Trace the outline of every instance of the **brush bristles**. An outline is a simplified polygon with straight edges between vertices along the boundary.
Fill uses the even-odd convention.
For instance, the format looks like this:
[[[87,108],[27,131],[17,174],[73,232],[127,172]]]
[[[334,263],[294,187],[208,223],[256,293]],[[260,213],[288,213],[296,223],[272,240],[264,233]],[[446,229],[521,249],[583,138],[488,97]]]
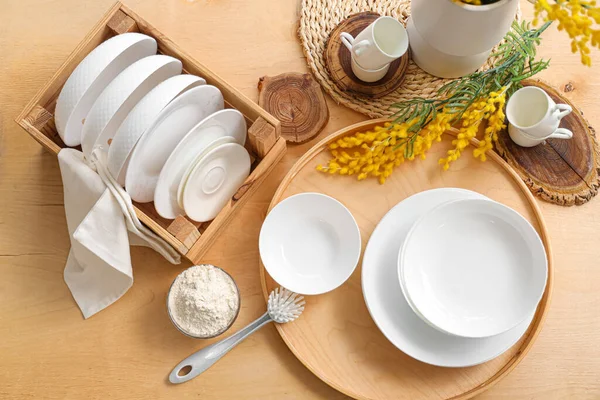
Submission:
[[[269,314],[274,321],[278,323],[285,323],[293,321],[300,316],[304,309],[304,303],[305,305],[304,297],[288,290],[284,288],[277,288],[270,293],[268,301],[268,310]]]

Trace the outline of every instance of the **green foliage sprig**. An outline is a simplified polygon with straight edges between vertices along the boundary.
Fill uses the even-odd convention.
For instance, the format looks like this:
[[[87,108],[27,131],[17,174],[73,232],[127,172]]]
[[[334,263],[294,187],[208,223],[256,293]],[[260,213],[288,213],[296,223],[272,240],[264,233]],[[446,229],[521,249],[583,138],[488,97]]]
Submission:
[[[466,76],[447,83],[438,90],[438,97],[433,99],[417,98],[393,104],[392,108],[397,110],[393,115],[396,123],[403,123],[409,121],[414,121],[409,128],[414,137],[423,127],[436,118],[437,113],[442,112],[453,114],[452,122],[459,121],[467,109],[476,101],[494,92],[505,90],[508,96],[521,87],[520,82],[535,75],[549,66],[549,60],[535,60],[536,54],[536,46],[541,42],[540,35],[551,23],[546,23],[538,29],[530,29],[530,25],[526,22],[519,23],[515,21],[496,52],[491,56],[495,58],[494,67],[483,71],[478,71]]]

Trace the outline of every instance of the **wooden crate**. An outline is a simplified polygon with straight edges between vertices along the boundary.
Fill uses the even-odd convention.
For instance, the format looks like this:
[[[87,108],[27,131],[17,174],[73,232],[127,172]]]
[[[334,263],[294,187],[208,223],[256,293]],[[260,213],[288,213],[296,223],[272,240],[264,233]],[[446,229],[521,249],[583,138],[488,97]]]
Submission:
[[[167,220],[158,215],[152,203],[140,204],[134,203],[137,215],[142,222],[194,263],[198,263],[211,244],[235,214],[264,180],[284,154],[286,149],[285,140],[280,137],[280,122],[213,72],[193,58],[147,22],[118,1],[85,37],[50,80],[29,103],[15,121],[45,148],[56,155],[65,145],[60,138],[55,127],[53,115],[57,98],[64,84],[71,73],[87,54],[104,41],[113,36],[127,32],[140,32],[156,39],[159,53],[174,57],[182,61],[184,72],[203,77],[207,83],[215,86],[220,89],[224,97],[226,107],[238,109],[245,117],[249,127],[246,147],[249,151],[253,161],[250,175],[241,187],[213,221],[198,224],[181,215],[174,220]]]

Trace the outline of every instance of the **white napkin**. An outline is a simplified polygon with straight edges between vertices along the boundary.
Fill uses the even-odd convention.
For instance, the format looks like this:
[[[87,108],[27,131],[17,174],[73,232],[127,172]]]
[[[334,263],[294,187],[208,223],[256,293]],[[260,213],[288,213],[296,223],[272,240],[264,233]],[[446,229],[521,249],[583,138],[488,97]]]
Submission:
[[[114,187],[109,177],[102,173],[107,171],[102,163],[104,153],[93,158],[92,167],[98,168],[98,173],[87,165],[81,152],[73,149],[62,149],[58,156],[64,188],[64,201],[71,246],[64,273],[64,279],[83,314],[87,318],[107,307],[122,296],[133,284],[133,276],[129,249],[130,241],[127,229],[136,234],[134,242],[154,248],[169,261],[175,264],[181,262],[177,252],[163,240],[141,224],[135,215],[130,198],[120,186]]]

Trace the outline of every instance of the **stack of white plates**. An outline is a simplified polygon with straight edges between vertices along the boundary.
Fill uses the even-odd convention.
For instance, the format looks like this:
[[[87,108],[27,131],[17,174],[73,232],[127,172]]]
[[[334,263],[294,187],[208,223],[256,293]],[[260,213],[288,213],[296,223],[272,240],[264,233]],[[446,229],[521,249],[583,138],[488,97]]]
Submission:
[[[369,310],[377,326],[396,347],[416,359],[434,365],[450,367],[464,367],[483,363],[503,353],[518,341],[527,329],[545,289],[547,274],[547,260],[543,243],[530,223],[515,211],[480,194],[462,189],[443,188],[422,192],[405,199],[386,214],[372,234],[363,256],[362,277],[363,294]]]
[[[173,219],[181,214],[200,222],[212,220],[240,187],[250,172],[250,156],[244,147],[247,129],[244,117],[239,111],[232,109],[224,110],[224,100],[221,92],[201,78],[193,75],[182,75],[182,62],[170,56],[156,55],[157,45],[153,38],[139,33],[124,33],[105,41],[90,53],[71,74],[58,97],[55,114],[58,133],[68,146],[81,146],[86,159],[90,159],[93,151],[105,151],[108,171],[136,202],[154,202],[158,213],[164,218]]]

